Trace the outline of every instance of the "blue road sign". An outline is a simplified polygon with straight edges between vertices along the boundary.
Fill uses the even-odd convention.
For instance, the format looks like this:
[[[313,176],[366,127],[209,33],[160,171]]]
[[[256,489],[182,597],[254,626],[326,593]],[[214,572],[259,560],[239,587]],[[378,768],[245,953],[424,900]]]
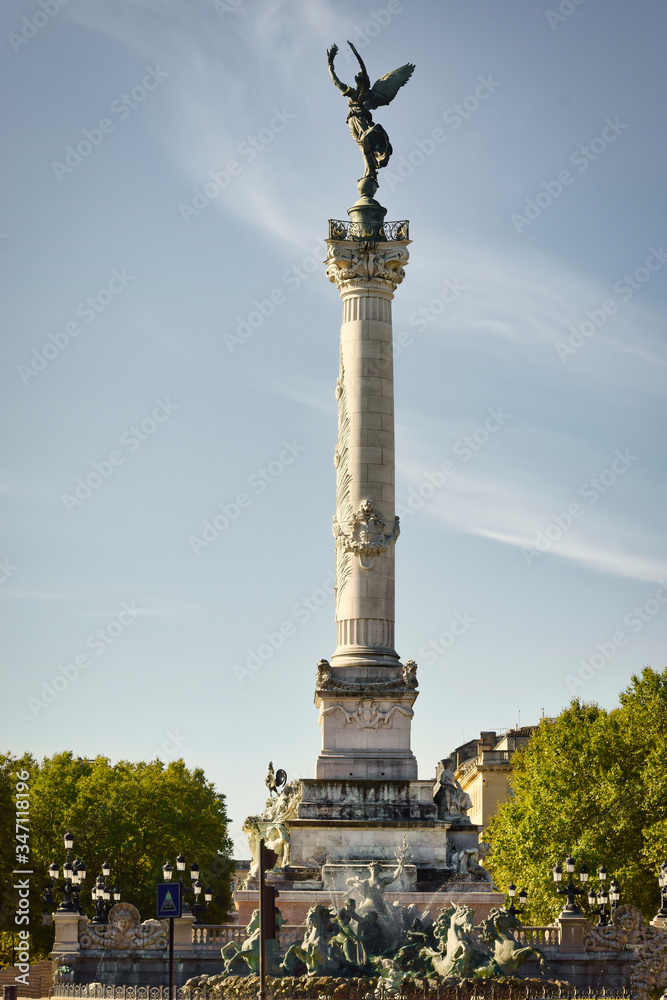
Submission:
[[[160,919],[181,917],[181,887],[180,883],[163,882],[157,884],[157,918]]]

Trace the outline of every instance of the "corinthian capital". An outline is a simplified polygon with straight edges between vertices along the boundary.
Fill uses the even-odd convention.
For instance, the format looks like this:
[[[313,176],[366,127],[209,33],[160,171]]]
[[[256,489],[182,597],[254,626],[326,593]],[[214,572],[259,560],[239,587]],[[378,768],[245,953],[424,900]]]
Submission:
[[[327,266],[326,274],[330,281],[336,283],[340,293],[355,285],[364,286],[368,284],[378,288],[383,288],[392,292],[405,276],[404,268],[409,258],[407,246],[394,243],[360,243],[329,241],[326,262]]]

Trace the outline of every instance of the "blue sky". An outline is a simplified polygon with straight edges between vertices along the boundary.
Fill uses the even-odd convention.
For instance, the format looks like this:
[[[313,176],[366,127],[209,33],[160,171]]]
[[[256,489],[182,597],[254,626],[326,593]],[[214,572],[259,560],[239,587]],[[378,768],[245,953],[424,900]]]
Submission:
[[[665,156],[664,6],[650,2],[491,0],[338,0],[73,0],[13,1],[0,14],[6,146],[0,236],[4,276],[4,525],[0,590],[5,622],[3,745],[12,750],[136,759],[185,757],[227,793],[239,857],[243,816],[262,809],[267,760],[296,777],[312,776],[320,737],[312,698],[316,662],[336,646],[332,601],[335,411],[340,301],[323,273],[327,218],[343,218],[355,198],[362,159],[345,126],[346,104],[327,76],[326,48],[339,43],[338,75],[352,81],[346,38],[361,50],[373,79],[410,60],[418,68],[391,106],[377,112],[395,148],[378,193],[390,219],[410,219],[411,261],[394,303],[398,505],[403,527],[397,550],[397,649],[421,665],[412,741],[423,778],[431,778],[436,760],[483,729],[501,729],[557,713],[575,694],[611,707],[635,670],[663,667],[667,619],[664,450],[667,287]],[[241,676],[248,660],[262,666]]]

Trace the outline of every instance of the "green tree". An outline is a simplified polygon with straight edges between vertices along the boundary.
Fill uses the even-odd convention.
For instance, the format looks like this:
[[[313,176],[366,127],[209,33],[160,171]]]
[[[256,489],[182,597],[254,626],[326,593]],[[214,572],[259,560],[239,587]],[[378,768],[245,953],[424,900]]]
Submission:
[[[89,761],[65,751],[32,766],[31,788],[31,866],[35,873],[30,926],[34,954],[48,954],[53,938],[53,928],[42,924],[41,891],[48,881],[47,868],[55,858],[60,866],[64,858],[63,834],[70,829],[75,839],[73,859],[78,856],[86,863],[87,875],[80,899],[90,917],[95,913],[89,892],[105,861],[112,867],[111,882],[118,882],[123,899],[136,905],[143,920],[155,916],[155,884],[162,879],[162,865],[182,851],[190,863],[196,860],[200,866],[202,884],[211,886],[214,898],[204,918],[207,923],[223,923],[231,906],[232,844],[227,832],[228,821],[224,795],[218,793],[199,768],[189,770],[181,759],[170,764],[121,761],[113,765],[103,756]],[[186,885],[191,883],[186,870]],[[0,780],[0,797],[4,790]]]
[[[554,720],[543,720],[528,745],[512,757],[512,795],[490,820],[485,835],[492,849],[487,863],[499,888],[505,889],[510,881],[525,883],[530,895],[527,918],[536,923],[550,922],[561,910],[564,900],[556,895],[551,868],[571,851],[578,865],[586,861],[597,889],[597,871],[602,862],[620,884],[621,901],[638,905],[650,920],[659,904],[657,872],[667,852],[667,669],[661,675],[647,667],[620,696],[620,707],[607,712],[595,704],[585,704],[576,699]],[[580,897],[581,910],[589,911],[585,897]]]

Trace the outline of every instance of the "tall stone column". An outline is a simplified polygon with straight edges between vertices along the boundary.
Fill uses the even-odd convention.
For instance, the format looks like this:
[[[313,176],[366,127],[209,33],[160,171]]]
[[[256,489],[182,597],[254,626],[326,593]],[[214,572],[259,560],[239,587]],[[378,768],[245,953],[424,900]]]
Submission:
[[[394,554],[400,527],[395,512],[394,482],[395,478],[393,396],[393,364],[391,304],[396,287],[403,280],[408,257],[409,239],[381,240],[328,239],[327,276],[336,283],[343,303],[339,375],[336,387],[338,403],[338,436],[334,459],[337,476],[336,514],[333,523],[336,551],[336,599],[337,647],[330,664],[323,660],[319,667],[316,703],[320,709],[323,744],[317,767],[317,777],[337,777],[417,779],[416,761],[410,749],[410,725],[417,691],[414,664],[401,664],[394,646],[395,600]]]

